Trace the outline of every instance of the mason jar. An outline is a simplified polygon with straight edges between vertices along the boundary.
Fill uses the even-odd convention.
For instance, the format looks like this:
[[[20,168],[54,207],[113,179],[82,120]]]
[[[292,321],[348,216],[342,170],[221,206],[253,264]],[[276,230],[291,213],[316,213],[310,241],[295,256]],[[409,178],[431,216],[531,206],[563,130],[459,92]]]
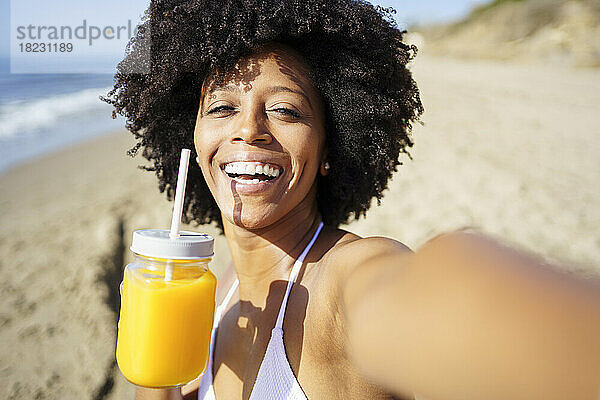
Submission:
[[[216,279],[208,267],[213,255],[214,239],[208,235],[184,231],[180,232],[179,237],[171,240],[168,230],[147,229],[134,231],[131,249],[135,261],[125,267],[124,273],[116,354],[118,366],[128,381],[140,386],[158,388],[181,386],[193,380],[204,372],[208,363],[211,335],[215,305]]]

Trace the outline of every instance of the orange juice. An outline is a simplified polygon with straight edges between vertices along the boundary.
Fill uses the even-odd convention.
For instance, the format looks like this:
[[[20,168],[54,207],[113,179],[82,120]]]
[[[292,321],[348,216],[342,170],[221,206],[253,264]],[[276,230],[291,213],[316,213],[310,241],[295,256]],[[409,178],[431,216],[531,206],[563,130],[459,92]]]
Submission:
[[[137,385],[149,387],[165,387],[181,385],[190,382],[204,372],[208,361],[211,334],[214,315],[216,279],[206,266],[208,260],[198,261],[189,261],[146,259],[147,262],[140,262],[128,265],[124,274],[122,298],[116,356],[120,370],[129,381]],[[172,278],[166,282],[164,276],[167,263],[174,265]],[[144,257],[137,257],[144,261]]]

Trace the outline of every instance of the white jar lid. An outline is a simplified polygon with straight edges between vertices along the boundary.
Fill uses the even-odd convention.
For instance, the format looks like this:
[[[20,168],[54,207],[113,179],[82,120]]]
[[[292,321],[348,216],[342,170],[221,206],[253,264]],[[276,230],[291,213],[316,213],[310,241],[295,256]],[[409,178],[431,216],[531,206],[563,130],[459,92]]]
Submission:
[[[180,231],[180,237],[172,240],[169,236],[169,230],[159,229],[143,229],[134,231],[133,236],[132,244],[130,248],[133,252],[147,257],[171,259],[199,259],[211,257],[215,254],[213,252],[214,240],[210,235],[187,231]]]

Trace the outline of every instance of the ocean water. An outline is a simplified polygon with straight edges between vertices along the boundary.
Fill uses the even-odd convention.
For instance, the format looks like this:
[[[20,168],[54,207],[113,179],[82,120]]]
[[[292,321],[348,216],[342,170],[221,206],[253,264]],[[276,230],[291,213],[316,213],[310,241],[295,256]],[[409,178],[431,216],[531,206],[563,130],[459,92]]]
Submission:
[[[111,119],[112,107],[99,99],[99,95],[104,95],[112,88],[113,76],[98,74],[20,74],[0,73],[0,174],[22,163],[92,137],[108,133],[125,126],[124,118]]]

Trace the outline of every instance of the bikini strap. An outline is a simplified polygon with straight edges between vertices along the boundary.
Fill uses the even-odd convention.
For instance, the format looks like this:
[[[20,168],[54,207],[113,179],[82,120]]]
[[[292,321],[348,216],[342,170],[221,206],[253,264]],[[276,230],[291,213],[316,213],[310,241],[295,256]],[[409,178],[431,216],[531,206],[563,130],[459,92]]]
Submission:
[[[221,303],[217,308],[215,312],[215,326],[218,324],[222,316],[222,315],[234,294],[239,284],[239,282],[237,278],[236,278],[228,292],[226,296]]]
[[[295,262],[290,274],[287,285],[287,289],[280,308],[276,323],[275,328],[282,328],[288,299],[293,284],[296,279],[305,257],[308,253],[312,246],[316,240],[323,226],[323,222],[320,222],[318,227],[311,240],[305,248],[304,250]]]

